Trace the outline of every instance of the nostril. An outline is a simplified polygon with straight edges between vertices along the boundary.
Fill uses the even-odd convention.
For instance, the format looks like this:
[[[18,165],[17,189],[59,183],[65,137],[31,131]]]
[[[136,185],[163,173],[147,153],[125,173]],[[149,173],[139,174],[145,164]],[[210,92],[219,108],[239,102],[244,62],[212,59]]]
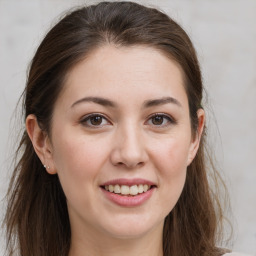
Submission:
[[[124,166],[125,164],[121,162],[119,162],[115,164],[117,165],[115,166]]]
[[[144,162],[141,162],[133,164],[131,162],[131,164],[120,162],[116,163],[116,166],[124,166],[128,168],[131,168],[140,167],[144,165]]]

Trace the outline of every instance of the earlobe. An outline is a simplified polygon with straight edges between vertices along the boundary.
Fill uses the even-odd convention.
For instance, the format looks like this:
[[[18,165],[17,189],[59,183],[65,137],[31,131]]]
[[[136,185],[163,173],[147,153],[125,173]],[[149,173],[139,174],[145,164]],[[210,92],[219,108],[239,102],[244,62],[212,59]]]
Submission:
[[[191,164],[191,163],[195,157],[197,153],[200,143],[201,138],[203,133],[205,122],[205,113],[203,109],[199,109],[197,112],[198,120],[198,127],[194,139],[193,137],[193,141],[191,142],[189,154],[188,159],[187,166]]]
[[[50,143],[48,135],[41,129],[37,121],[37,120],[36,116],[31,114],[26,119],[26,129],[33,146],[36,153],[40,159],[47,172],[50,174],[54,174],[56,173],[53,162],[52,154],[52,150],[51,143]]]

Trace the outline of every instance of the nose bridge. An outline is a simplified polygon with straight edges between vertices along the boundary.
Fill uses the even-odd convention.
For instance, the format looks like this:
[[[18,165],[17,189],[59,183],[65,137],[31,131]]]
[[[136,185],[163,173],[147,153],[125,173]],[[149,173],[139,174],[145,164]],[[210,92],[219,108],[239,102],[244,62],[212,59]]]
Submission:
[[[116,136],[115,147],[113,153],[113,160],[114,164],[123,165],[127,167],[132,168],[138,165],[142,165],[146,161],[147,157],[142,131],[142,130],[136,122],[135,122],[129,121],[131,122],[128,122],[124,125],[119,127]]]

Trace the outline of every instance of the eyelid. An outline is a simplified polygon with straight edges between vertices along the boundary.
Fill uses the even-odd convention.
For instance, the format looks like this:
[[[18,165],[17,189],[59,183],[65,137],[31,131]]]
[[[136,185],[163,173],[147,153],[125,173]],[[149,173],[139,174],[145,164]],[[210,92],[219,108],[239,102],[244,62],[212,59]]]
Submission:
[[[94,129],[105,127],[104,126],[112,124],[109,120],[109,118],[105,115],[101,113],[91,113],[86,115],[85,115],[79,120],[79,124],[80,122],[83,126]],[[105,120],[106,120],[108,124],[98,125],[90,125],[86,124],[87,121],[91,119],[89,118],[96,117],[98,116],[101,117]]]
[[[90,113],[88,114],[83,116],[79,121],[83,126],[94,129],[101,128],[110,125],[112,125],[112,121],[111,123],[109,116],[108,118],[105,114],[99,113]],[[146,120],[146,125],[149,125],[154,127],[155,128],[163,128],[167,127],[171,125],[177,124],[177,121],[169,114],[163,113],[157,112],[159,113],[154,113],[149,116]],[[91,124],[92,125],[85,123],[90,120],[90,118],[96,117],[98,116],[105,120],[106,124],[95,125]],[[148,122],[153,118],[158,116],[160,116],[164,119],[167,120],[167,124],[153,125],[155,124],[148,124]]]
[[[153,128],[164,128],[170,125],[178,124],[177,123],[177,122],[175,118],[174,118],[169,114],[158,112],[160,113],[155,113],[150,115],[147,119],[146,123],[150,121],[149,120],[157,116],[160,116],[168,120],[168,123],[163,125],[158,125],[150,124],[155,127]]]

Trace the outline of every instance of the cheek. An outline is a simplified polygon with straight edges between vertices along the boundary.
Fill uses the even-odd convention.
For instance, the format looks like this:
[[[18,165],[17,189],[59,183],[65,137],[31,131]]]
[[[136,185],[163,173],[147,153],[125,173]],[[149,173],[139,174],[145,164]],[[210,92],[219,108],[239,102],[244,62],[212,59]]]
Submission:
[[[181,140],[171,139],[161,143],[155,147],[154,162],[159,174],[159,183],[162,188],[162,195],[168,202],[172,202],[167,204],[173,208],[177,201],[183,189],[186,177],[187,165],[187,161],[189,150],[189,144],[187,141],[180,139]]]
[[[93,204],[90,198],[93,198],[94,191],[97,184],[97,178],[102,169],[107,153],[103,144],[99,151],[99,145],[88,138],[84,138],[84,136],[70,136],[66,133],[55,138],[54,151],[54,163],[63,189],[67,199],[69,211],[75,208],[78,214],[81,205],[86,205],[87,209],[93,209]],[[87,196],[83,196],[85,193]]]
[[[60,176],[77,180],[79,182],[90,179],[94,178],[100,170],[107,157],[107,147],[104,146],[104,143],[101,144],[100,151],[99,146],[95,141],[90,139],[83,136],[70,136],[60,136],[55,140],[54,149],[54,163],[57,171]]]
[[[176,139],[169,139],[156,144],[156,145],[153,152],[155,161],[158,166],[157,167],[160,172],[164,175],[171,176],[179,176],[179,174],[185,170],[186,170],[188,157],[189,155],[189,145],[188,140]]]

